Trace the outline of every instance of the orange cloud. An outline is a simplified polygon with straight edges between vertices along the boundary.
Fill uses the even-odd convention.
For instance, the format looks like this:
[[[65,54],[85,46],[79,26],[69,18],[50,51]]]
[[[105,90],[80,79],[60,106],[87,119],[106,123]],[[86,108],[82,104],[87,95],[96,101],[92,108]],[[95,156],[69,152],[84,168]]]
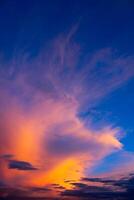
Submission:
[[[17,170],[12,170],[7,168],[3,173],[6,174],[5,178],[9,183],[24,184],[32,185],[33,184],[41,185],[54,183],[58,183],[66,187],[70,184],[64,182],[69,179],[78,180],[83,174],[86,166],[90,167],[97,163],[101,159],[116,149],[120,149],[121,145],[116,136],[116,130],[109,130],[98,133],[89,129],[85,128],[84,123],[76,115],[76,110],[77,106],[69,102],[59,101],[46,101],[44,97],[44,100],[40,101],[37,105],[35,105],[28,111],[21,110],[17,111],[12,115],[10,114],[11,110],[16,110],[15,108],[10,110],[10,107],[7,114],[8,116],[5,122],[6,126],[8,123],[7,132],[4,139],[3,149],[5,145],[5,149],[0,154],[9,153],[14,154],[15,159],[33,163],[31,164],[40,170],[29,172],[21,172]]]

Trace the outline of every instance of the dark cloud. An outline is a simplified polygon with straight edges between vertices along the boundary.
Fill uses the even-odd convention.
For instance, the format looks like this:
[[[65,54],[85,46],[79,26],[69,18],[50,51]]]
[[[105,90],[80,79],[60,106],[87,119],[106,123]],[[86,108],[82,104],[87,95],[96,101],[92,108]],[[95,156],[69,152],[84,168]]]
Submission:
[[[82,178],[84,179],[80,181],[82,182],[72,182],[72,189],[66,189],[62,187],[58,184],[53,184],[43,187],[35,187],[24,189],[15,189],[4,187],[2,189],[3,194],[8,193],[8,196],[4,197],[4,199],[9,199],[9,200],[13,199],[17,199],[19,196],[19,199],[31,200],[34,199],[34,200],[38,199],[45,199],[49,200],[54,198],[52,197],[47,197],[47,193],[51,194],[51,191],[55,191],[55,198],[53,199],[61,200],[65,199],[68,200],[120,200],[134,200],[134,175],[132,174],[117,180],[99,178]],[[94,184],[95,182],[100,183],[102,183],[99,185],[93,185],[89,184],[89,182]],[[35,197],[40,194],[44,195],[40,197]],[[30,194],[34,194],[35,196],[33,197],[32,198]],[[26,191],[26,193],[23,192]]]
[[[134,189],[134,174],[132,173],[133,174],[129,174],[128,177],[124,177],[120,179],[116,180],[99,178],[82,178],[82,181],[88,182],[92,182],[103,183],[105,185],[117,186],[121,188],[119,189],[131,190],[129,189]]]
[[[61,194],[61,196],[66,196],[71,198],[69,199],[76,197],[76,199],[81,199],[79,200],[85,199],[96,200],[100,199],[100,200],[104,199],[109,200],[133,200],[134,198],[134,174],[132,173],[125,177],[121,178],[117,180],[98,178],[83,178],[81,182],[71,184],[74,185],[74,189],[66,190],[64,190]],[[97,182],[95,183],[100,183],[103,185],[101,186],[92,186],[91,184]],[[90,185],[87,184],[91,183],[90,184]]]
[[[87,177],[81,179],[82,181],[91,182],[97,182],[101,183],[112,184],[116,182],[115,180],[109,179],[95,178],[85,178]]]
[[[44,187],[34,187],[30,188],[31,191],[36,192],[46,192],[52,190],[50,188]]]
[[[63,192],[62,195],[65,196],[70,196],[70,200],[73,198],[71,197],[77,197],[77,199],[81,200],[86,199],[95,200],[99,200],[97,199],[102,200],[106,199],[109,200],[129,200],[129,198],[127,198],[131,196],[128,196],[127,197],[126,193],[122,192],[113,192],[109,191],[95,192],[91,192],[80,190],[67,190]]]
[[[10,159],[15,155],[9,154],[4,154],[0,156],[0,158],[5,159]]]
[[[58,184],[52,184],[49,186],[55,189],[64,190],[66,188]]]
[[[6,184],[4,182],[0,181],[0,188],[6,187]]]
[[[70,199],[75,196],[76,197],[79,199],[86,199],[91,198],[91,200],[103,199],[114,200],[133,200],[134,198],[134,174],[132,173],[127,176],[119,179],[113,180],[115,179],[91,178],[83,178],[81,182],[77,183],[73,183],[71,184],[75,186],[75,188],[71,190],[65,190],[65,191],[61,193],[61,195],[66,196],[70,196]],[[93,183],[97,182],[95,183],[100,183],[103,185],[101,186],[92,186],[92,182]],[[89,182],[91,185],[88,185]]]
[[[23,161],[11,160],[9,160],[8,167],[10,169],[25,170],[37,170],[37,168],[33,167],[31,163]]]

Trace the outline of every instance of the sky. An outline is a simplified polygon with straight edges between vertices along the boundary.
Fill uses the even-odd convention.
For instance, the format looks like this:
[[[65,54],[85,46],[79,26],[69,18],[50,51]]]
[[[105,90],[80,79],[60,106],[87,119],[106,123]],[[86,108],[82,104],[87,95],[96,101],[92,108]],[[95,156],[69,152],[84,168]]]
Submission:
[[[26,0],[0,0],[0,7],[0,197],[4,199],[20,198],[24,199],[39,198],[54,199],[88,199],[92,200],[101,199],[130,199],[134,192],[134,126],[134,108],[133,104],[134,98],[134,2],[130,0],[67,0]]]

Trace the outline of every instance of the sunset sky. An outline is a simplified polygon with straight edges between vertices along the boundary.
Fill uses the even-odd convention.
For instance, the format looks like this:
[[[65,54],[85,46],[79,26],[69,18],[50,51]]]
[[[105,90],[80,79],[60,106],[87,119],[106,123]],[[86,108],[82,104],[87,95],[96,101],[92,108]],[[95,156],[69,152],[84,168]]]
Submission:
[[[134,0],[128,0],[16,0],[0,0],[0,7],[0,197],[4,199],[32,198],[39,197],[47,199],[57,197],[57,199],[88,199],[92,200],[101,199],[129,199],[134,193],[134,36]]]

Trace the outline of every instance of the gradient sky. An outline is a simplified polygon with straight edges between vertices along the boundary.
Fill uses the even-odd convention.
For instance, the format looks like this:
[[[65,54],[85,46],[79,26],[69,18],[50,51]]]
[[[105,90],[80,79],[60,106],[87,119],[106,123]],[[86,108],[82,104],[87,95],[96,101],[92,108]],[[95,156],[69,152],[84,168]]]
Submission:
[[[40,191],[43,186],[45,191],[53,187],[52,196],[55,196],[54,188],[65,189],[62,195],[70,196],[70,192],[73,186],[77,187],[77,191],[74,190],[73,196],[77,195],[78,190],[83,196],[83,191],[88,190],[90,185],[94,191],[93,186],[100,188],[106,184],[102,177],[113,177],[118,179],[118,183],[112,180],[112,184],[108,179],[111,188],[117,192],[116,186],[124,187],[120,178],[121,174],[127,175],[133,172],[134,164],[134,70],[134,2],[131,0],[78,0],[53,0],[48,1],[40,0],[26,0],[21,1],[13,0],[1,0],[0,3],[0,164],[0,187],[12,187],[16,188],[33,187],[32,193]],[[128,191],[129,179],[125,179],[125,189]],[[100,177],[96,180],[87,180],[82,178]],[[84,181],[85,180],[91,183],[87,186]],[[4,194],[8,195],[8,191],[4,189]]]

